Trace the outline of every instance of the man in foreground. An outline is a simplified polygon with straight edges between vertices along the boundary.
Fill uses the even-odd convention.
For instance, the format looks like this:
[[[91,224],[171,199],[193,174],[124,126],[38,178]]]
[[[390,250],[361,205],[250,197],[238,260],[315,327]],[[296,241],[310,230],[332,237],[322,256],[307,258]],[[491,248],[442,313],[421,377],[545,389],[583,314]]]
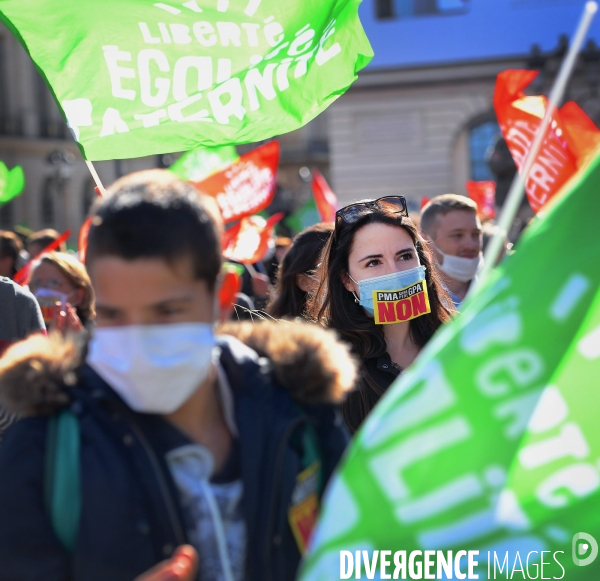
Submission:
[[[421,233],[426,240],[430,241],[437,268],[456,308],[459,309],[462,302],[470,290],[477,273],[483,263],[482,248],[482,231],[475,202],[466,197],[453,194],[445,194],[433,198],[423,209],[420,216]]]
[[[0,401],[26,417],[9,430],[0,453],[0,580],[91,581],[130,581],[172,556],[176,548],[189,543],[198,551],[199,579],[210,581],[293,581],[314,520],[323,488],[343,451],[347,438],[333,407],[353,385],[355,368],[346,348],[326,331],[292,324],[233,325],[217,338],[213,335],[221,261],[219,233],[193,187],[159,170],[131,175],[117,182],[95,209],[85,262],[96,294],[97,327],[85,354],[77,344],[54,337],[32,339],[9,350],[0,366]]]

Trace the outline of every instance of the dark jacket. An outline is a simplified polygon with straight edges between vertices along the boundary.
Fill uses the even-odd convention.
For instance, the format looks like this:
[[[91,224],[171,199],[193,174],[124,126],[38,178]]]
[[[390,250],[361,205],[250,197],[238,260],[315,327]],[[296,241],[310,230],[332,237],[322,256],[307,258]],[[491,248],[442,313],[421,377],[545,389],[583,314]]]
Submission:
[[[366,359],[364,362],[365,367],[371,378],[378,386],[383,394],[401,373],[400,369],[394,365],[389,354],[386,352],[381,356],[376,358]]]
[[[16,412],[30,415],[8,429],[0,453],[0,581],[129,581],[171,555],[175,547],[187,541],[178,496],[166,462],[157,422],[166,422],[159,417],[133,413],[90,367],[78,365],[79,352],[75,345],[54,338],[32,337],[28,356],[20,354],[0,363],[0,398]],[[310,423],[316,431],[325,480],[330,476],[347,443],[347,435],[333,406],[352,385],[354,365],[344,346],[318,328],[285,323],[285,327],[276,324],[230,325],[227,331],[238,335],[247,345],[229,336],[220,336],[221,360],[234,396],[235,419],[238,427],[244,515],[247,530],[246,581],[293,581],[301,555],[288,523],[288,511],[297,476],[301,470],[302,445],[297,433]],[[55,536],[44,506],[44,469],[47,416],[68,405],[78,417],[81,430],[81,473],[83,496],[78,538],[72,555],[66,553]],[[270,361],[258,355],[269,354]]]
[[[356,433],[367,416],[390,386],[400,374],[401,370],[394,365],[389,355],[386,351],[382,356],[364,359],[360,377],[356,380],[356,389],[349,393],[342,405],[342,411],[345,423],[351,434]]]

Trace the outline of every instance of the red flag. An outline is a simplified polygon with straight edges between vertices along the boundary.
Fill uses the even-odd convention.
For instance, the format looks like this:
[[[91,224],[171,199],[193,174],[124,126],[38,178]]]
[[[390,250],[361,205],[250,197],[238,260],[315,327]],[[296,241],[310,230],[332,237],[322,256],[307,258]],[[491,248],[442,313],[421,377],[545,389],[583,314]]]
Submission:
[[[598,130],[586,114],[575,103],[568,103],[562,109],[555,111],[538,155],[533,165],[526,184],[526,191],[532,209],[537,213],[561,188],[566,182],[585,161],[588,152],[598,144]],[[547,108],[549,100],[544,96],[526,96],[523,91],[537,75],[537,71],[517,70],[508,70],[498,74],[494,97],[494,106],[501,130],[517,166],[521,170]]]
[[[226,268],[223,273],[222,284],[219,293],[219,298],[220,308],[223,309],[230,308],[235,299],[235,295],[240,292],[242,285],[242,278],[235,268]]]
[[[22,285],[27,281],[28,281],[32,264],[34,260],[40,257],[44,254],[55,250],[64,242],[68,239],[71,233],[71,230],[67,230],[54,241],[47,246],[22,267],[15,275],[13,279],[15,283]]]
[[[81,263],[85,264],[85,260],[87,251],[88,236],[92,221],[92,218],[88,218],[82,225],[79,232],[78,243],[78,251],[79,259]]]
[[[242,221],[235,224],[231,227],[223,232],[221,239],[221,247],[224,252],[236,238],[240,231],[242,225]]]
[[[242,156],[230,165],[200,182],[191,182],[199,191],[216,198],[225,224],[259,212],[270,204],[275,193],[277,168],[279,163],[280,149],[278,141],[272,141]]]
[[[80,229],[78,239],[78,251],[79,259],[82,264],[85,264],[85,260],[87,251],[87,244],[89,232],[90,228],[91,228],[92,218],[90,217],[83,223]],[[100,197],[103,197],[102,190],[98,187],[94,188],[96,194]]]
[[[225,258],[246,264],[252,264],[261,260],[265,255],[268,249],[268,244],[273,232],[274,226],[286,215],[283,213],[278,213],[265,220],[259,216],[252,216],[244,218],[240,223],[235,235],[230,236],[227,245],[222,252]]]
[[[339,208],[339,205],[337,197],[332,190],[331,190],[324,177],[318,169],[312,171],[313,178],[312,181],[312,190],[319,213],[323,222],[334,222],[336,212]]]
[[[600,143],[600,131],[593,122],[587,115],[573,100],[565,104],[560,110],[560,115],[563,121],[565,128],[565,136],[570,147],[580,161],[579,166],[589,156],[594,154],[597,150]]]
[[[430,199],[429,197],[423,196],[421,200],[421,210],[429,203]]]
[[[473,200],[477,205],[479,216],[483,219],[492,219],[496,217],[495,206],[495,196],[496,184],[492,181],[468,181],[466,184],[466,188],[469,198]]]

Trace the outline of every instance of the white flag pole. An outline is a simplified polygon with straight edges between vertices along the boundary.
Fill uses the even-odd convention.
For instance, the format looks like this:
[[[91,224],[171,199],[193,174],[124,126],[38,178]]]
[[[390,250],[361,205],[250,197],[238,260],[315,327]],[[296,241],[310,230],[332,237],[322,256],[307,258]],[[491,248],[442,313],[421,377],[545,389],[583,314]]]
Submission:
[[[101,193],[102,196],[106,196],[106,191],[96,171],[96,170],[91,161],[85,160],[85,162],[89,170],[96,185]]]
[[[572,43],[562,64],[558,75],[549,96],[547,108],[541,124],[537,131],[531,148],[527,156],[523,167],[515,176],[505,202],[494,236],[490,239],[485,256],[485,262],[477,281],[477,288],[484,283],[499,257],[501,250],[521,203],[525,190],[526,181],[541,148],[553,115],[561,102],[568,82],[573,70],[577,57],[595,14],[599,8],[596,1],[587,1]]]

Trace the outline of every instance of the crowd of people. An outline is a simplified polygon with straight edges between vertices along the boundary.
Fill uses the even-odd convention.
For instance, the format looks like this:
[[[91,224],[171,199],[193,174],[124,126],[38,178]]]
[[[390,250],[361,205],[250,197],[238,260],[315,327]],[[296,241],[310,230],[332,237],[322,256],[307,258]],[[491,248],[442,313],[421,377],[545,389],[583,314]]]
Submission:
[[[293,581],[307,545],[324,490],[349,441],[393,381],[410,366],[438,329],[458,315],[463,301],[473,287],[482,264],[482,228],[475,204],[463,195],[445,194],[432,199],[413,222],[404,197],[392,196],[353,203],[338,210],[334,223],[317,224],[290,239],[277,239],[275,254],[265,264],[249,267],[229,319],[224,321],[217,303],[222,264],[219,225],[209,204],[193,187],[165,171],[153,170],[122,177],[93,208],[84,265],[64,248],[43,252],[59,233],[43,230],[23,242],[15,232],[0,233],[0,428],[3,434],[0,450],[0,580],[151,581],[179,579],[210,581]],[[11,280],[24,266],[29,271],[23,286]]]

